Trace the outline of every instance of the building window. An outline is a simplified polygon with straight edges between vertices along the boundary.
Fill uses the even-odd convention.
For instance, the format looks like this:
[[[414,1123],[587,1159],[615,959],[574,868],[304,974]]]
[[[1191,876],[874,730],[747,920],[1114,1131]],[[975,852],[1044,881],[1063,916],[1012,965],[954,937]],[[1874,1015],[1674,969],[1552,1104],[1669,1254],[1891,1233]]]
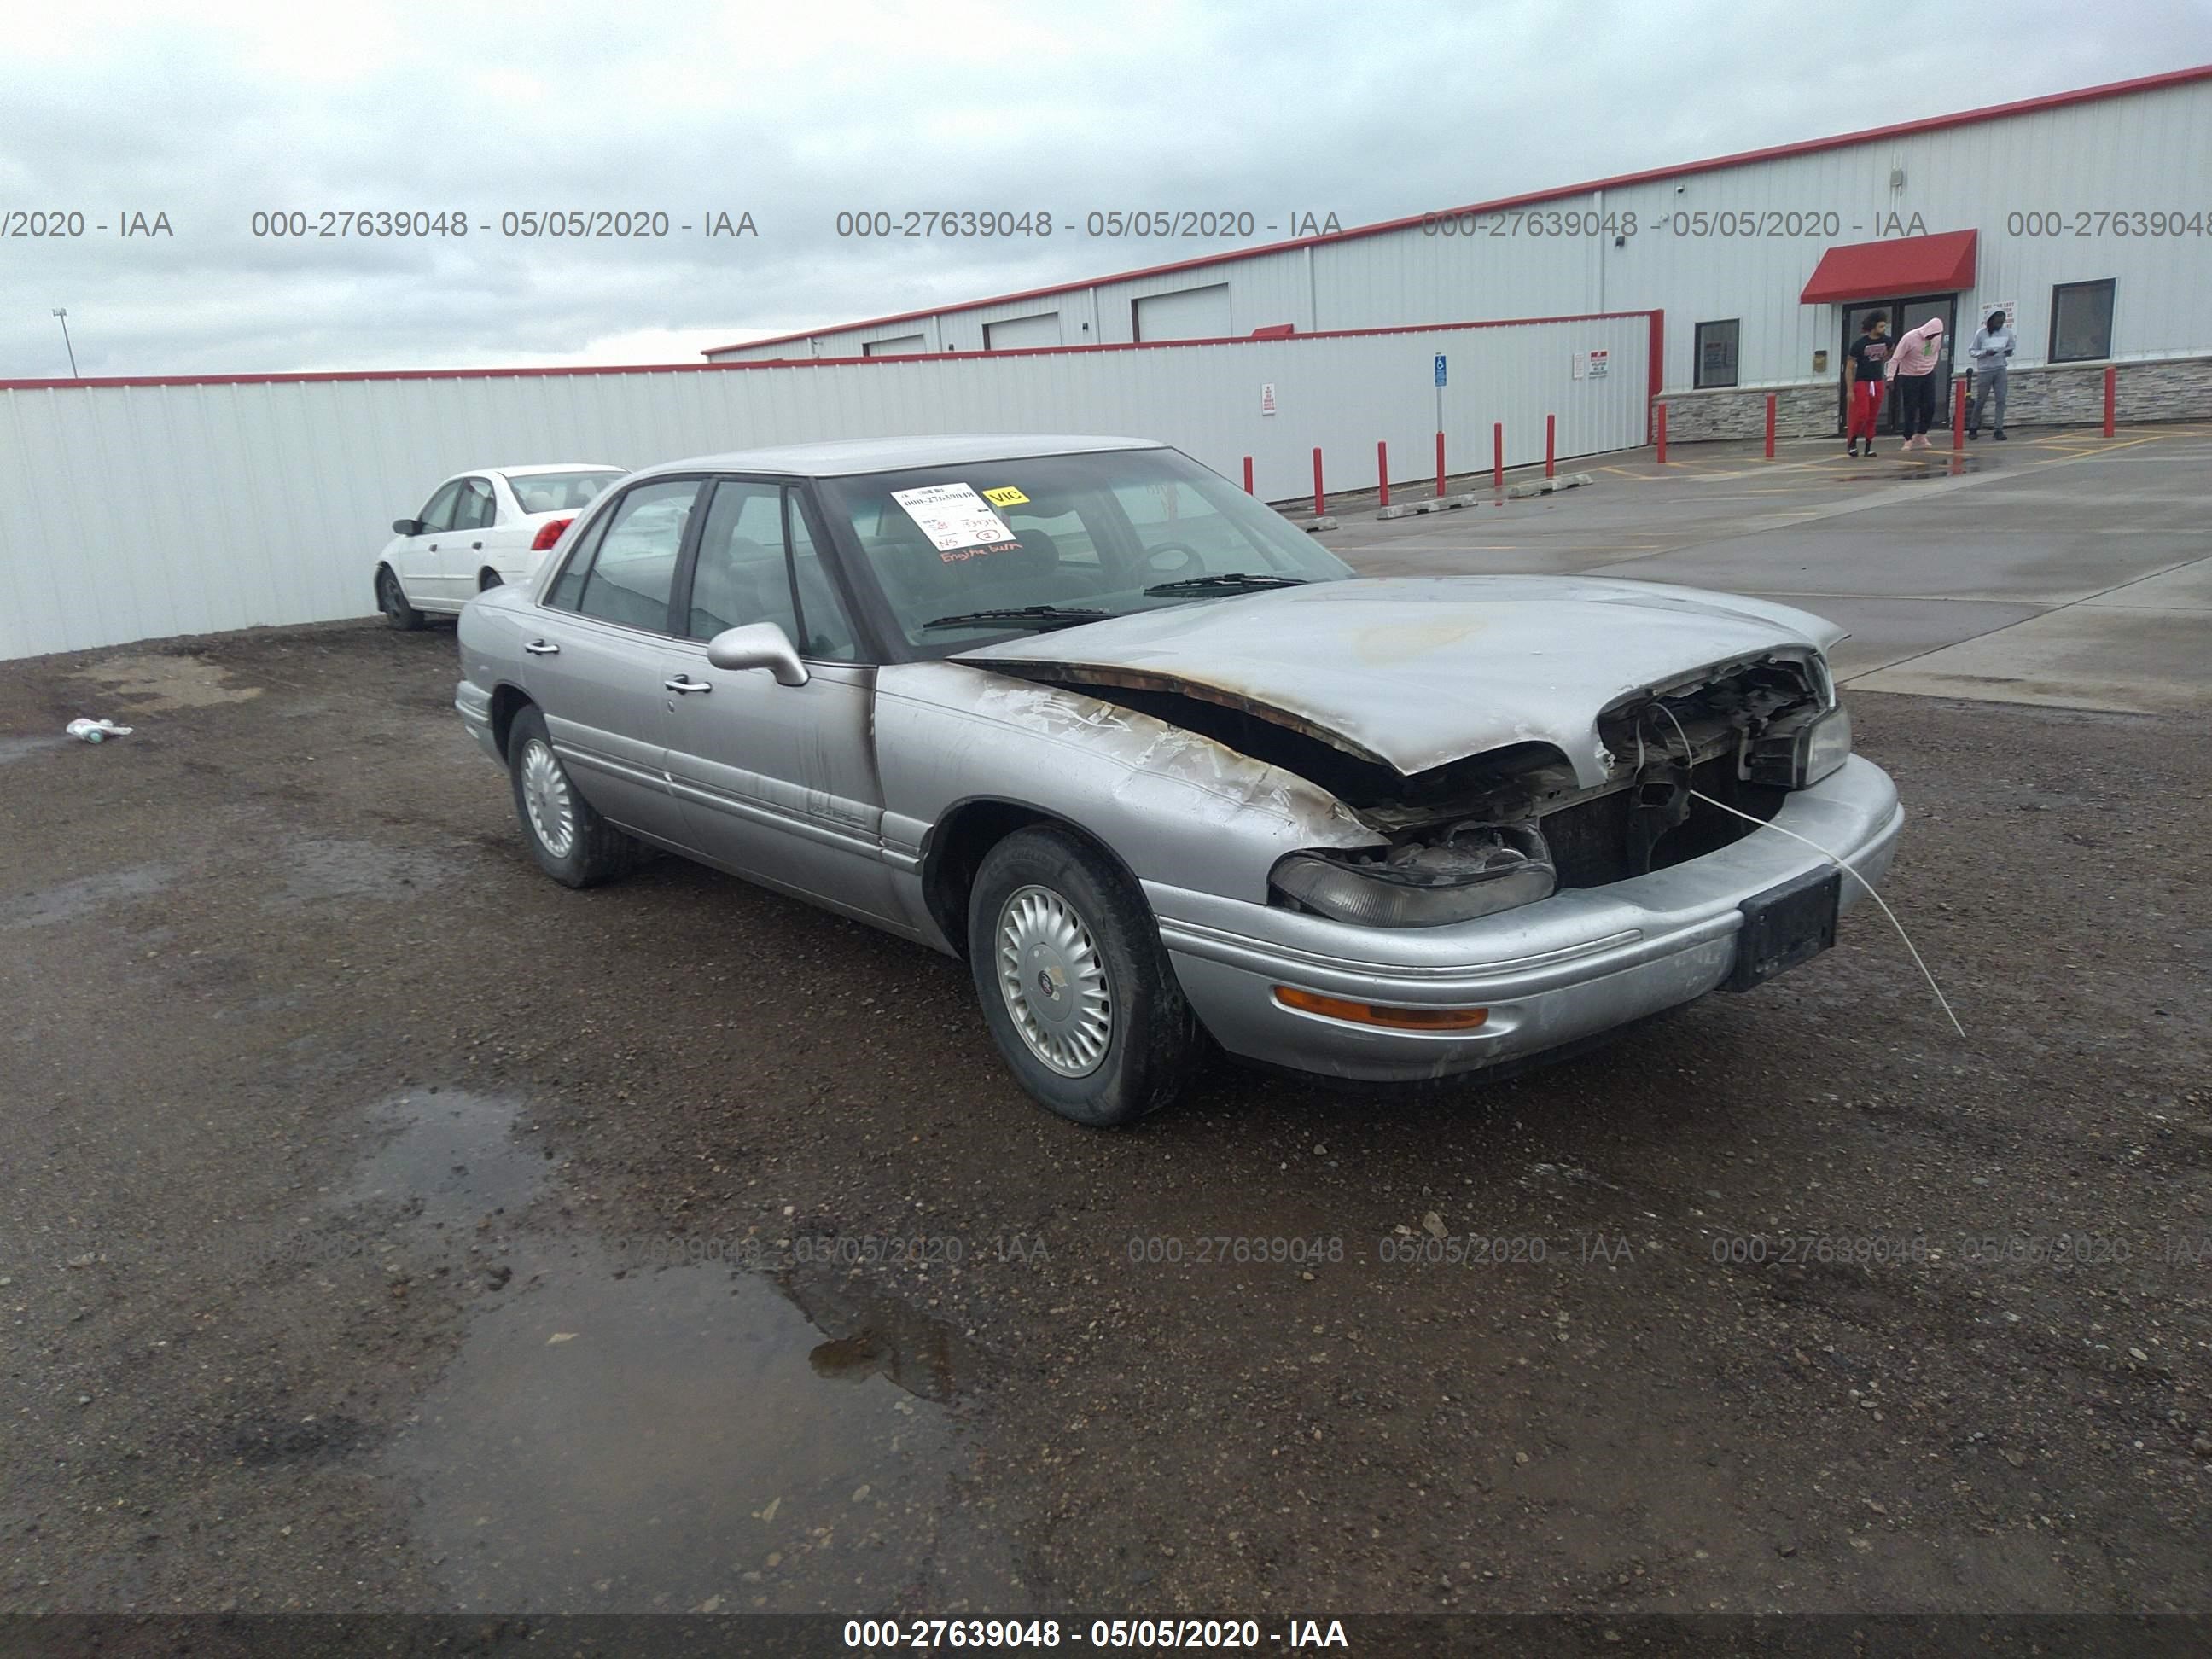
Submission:
[[[1739,319],[1699,323],[1695,327],[1694,385],[1697,388],[1732,387],[1738,384],[1738,357]]]
[[[2053,363],[2100,360],[2110,358],[2115,283],[2112,278],[2100,281],[2057,285],[2054,288],[2048,361]]]

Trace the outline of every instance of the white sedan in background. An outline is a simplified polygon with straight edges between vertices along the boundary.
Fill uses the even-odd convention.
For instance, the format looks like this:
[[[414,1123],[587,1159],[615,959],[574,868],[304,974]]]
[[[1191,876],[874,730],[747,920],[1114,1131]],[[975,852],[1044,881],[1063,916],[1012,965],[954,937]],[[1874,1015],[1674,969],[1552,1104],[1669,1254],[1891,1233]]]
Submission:
[[[554,546],[579,512],[627,471],[606,464],[550,464],[474,469],[441,482],[416,516],[393,520],[393,537],[379,554],[374,579],[378,609],[395,629],[420,629],[427,613],[457,615],[470,598],[487,588],[522,580]]]

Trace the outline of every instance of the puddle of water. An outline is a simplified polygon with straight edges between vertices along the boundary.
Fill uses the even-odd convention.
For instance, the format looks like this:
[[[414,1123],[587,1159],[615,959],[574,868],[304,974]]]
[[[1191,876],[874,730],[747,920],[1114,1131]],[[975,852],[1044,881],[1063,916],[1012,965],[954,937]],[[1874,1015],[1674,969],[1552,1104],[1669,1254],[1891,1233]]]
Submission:
[[[144,654],[109,659],[74,672],[70,678],[105,685],[118,698],[125,700],[133,713],[200,707],[244,701],[261,696],[262,687],[233,684],[229,670],[192,655]]]
[[[459,1352],[385,1454],[385,1469],[414,1494],[412,1540],[454,1609],[470,1612],[856,1611],[1010,1614],[1030,1605],[1016,1566],[1011,1527],[973,1492],[971,1449],[954,1401],[986,1357],[943,1322],[851,1279],[757,1272],[714,1261],[642,1269],[597,1237],[555,1237],[508,1224],[496,1263],[512,1275],[474,1303]],[[387,1135],[335,1200],[343,1208],[396,1206],[453,1249],[466,1249],[483,1216],[503,1209],[510,1223],[557,1182],[544,1152],[517,1131],[525,1109],[514,1099],[424,1090],[383,1104],[372,1119]]]
[[[165,889],[173,878],[174,871],[165,864],[153,863],[81,878],[0,900],[0,927],[47,926],[79,919],[107,904],[149,896]]]
[[[474,1318],[460,1353],[392,1449],[390,1462],[421,1494],[414,1537],[459,1608],[472,1612],[823,1611],[1020,1608],[1025,1601],[1006,1535],[965,1491],[963,1431],[937,1399],[958,1381],[956,1340],[909,1308],[881,1304],[845,1336],[826,1337],[767,1275],[704,1265],[617,1274],[611,1256],[588,1243],[561,1259],[520,1260],[512,1292]]]
[[[452,860],[425,850],[398,848],[375,842],[301,837],[287,843],[280,885],[262,901],[265,908],[277,908],[323,900],[368,898],[402,899],[443,882],[456,868]]]

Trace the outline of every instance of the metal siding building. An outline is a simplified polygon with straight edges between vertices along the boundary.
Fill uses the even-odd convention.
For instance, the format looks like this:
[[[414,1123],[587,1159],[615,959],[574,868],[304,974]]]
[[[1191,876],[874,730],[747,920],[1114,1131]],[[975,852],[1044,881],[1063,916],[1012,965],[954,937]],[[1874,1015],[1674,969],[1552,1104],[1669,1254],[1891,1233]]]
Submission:
[[[1818,408],[1839,376],[1845,307],[1797,297],[1830,247],[1961,230],[1978,233],[1973,282],[1957,292],[1953,335],[1963,343],[1982,315],[2001,301],[2016,305],[2017,371],[2045,363],[2057,285],[2112,282],[2109,349],[2099,361],[2148,362],[2212,354],[2212,66],[1461,209],[1449,228],[1402,221],[1014,295],[709,351],[714,362],[856,355],[870,340],[921,331],[932,350],[984,350],[987,323],[1055,313],[1066,345],[1127,343],[1154,297],[1225,284],[1227,336],[1288,323],[1302,332],[1635,309],[1664,313],[1663,392],[1694,392],[1697,325],[1737,323],[1737,389],[1814,388]],[[2097,226],[2096,213],[2113,210],[2196,216],[2194,234],[2142,235]],[[1633,215],[1634,234],[1528,234],[1528,211],[1624,228]],[[1696,214],[1734,216],[1697,230]]]

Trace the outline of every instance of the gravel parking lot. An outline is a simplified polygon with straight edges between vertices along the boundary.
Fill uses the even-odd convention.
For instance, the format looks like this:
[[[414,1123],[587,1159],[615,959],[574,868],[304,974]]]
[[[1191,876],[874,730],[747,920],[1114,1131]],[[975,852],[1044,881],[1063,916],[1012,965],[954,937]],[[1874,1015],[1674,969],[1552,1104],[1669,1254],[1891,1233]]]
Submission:
[[[1715,996],[1582,1058],[1510,1081],[1418,1093],[1338,1091],[1219,1066],[1190,1105],[1121,1134],[1077,1129],[1030,1104],[998,1065],[959,965],[674,860],[580,894],[544,881],[522,853],[505,784],[453,717],[452,631],[396,635],[367,622],[0,664],[0,981],[9,1009],[0,1267],[8,1433],[0,1438],[0,1606],[9,1611],[491,1609],[890,1612],[2197,1610],[2212,1603],[2203,1524],[2212,1476],[2212,1115],[2205,1030],[2212,945],[2202,872],[2212,750],[2183,693],[2032,697],[1856,693],[1858,748],[1893,773],[1913,817],[1887,894],[1959,1012],[1961,1041],[1877,912],[1856,912],[1838,949],[1747,997]],[[1951,481],[1826,479],[1815,495],[1733,504],[1622,474],[1584,492],[1332,539],[1371,568],[1553,568],[1631,513],[1641,556],[1745,566],[1735,585],[1797,593],[1804,548],[1856,580],[1898,554],[1899,516],[1852,510],[1852,490],[1950,489]],[[2119,455],[1942,495],[1962,516],[2016,507],[2081,559],[2141,558],[2100,589],[2185,563],[2204,485]],[[1852,625],[1907,641],[1860,672],[2057,614],[2064,592],[2011,592],[1998,538],[1986,577],[1852,592]],[[137,732],[94,749],[57,735],[76,714],[111,714]],[[1947,635],[1912,606],[1980,606]]]

